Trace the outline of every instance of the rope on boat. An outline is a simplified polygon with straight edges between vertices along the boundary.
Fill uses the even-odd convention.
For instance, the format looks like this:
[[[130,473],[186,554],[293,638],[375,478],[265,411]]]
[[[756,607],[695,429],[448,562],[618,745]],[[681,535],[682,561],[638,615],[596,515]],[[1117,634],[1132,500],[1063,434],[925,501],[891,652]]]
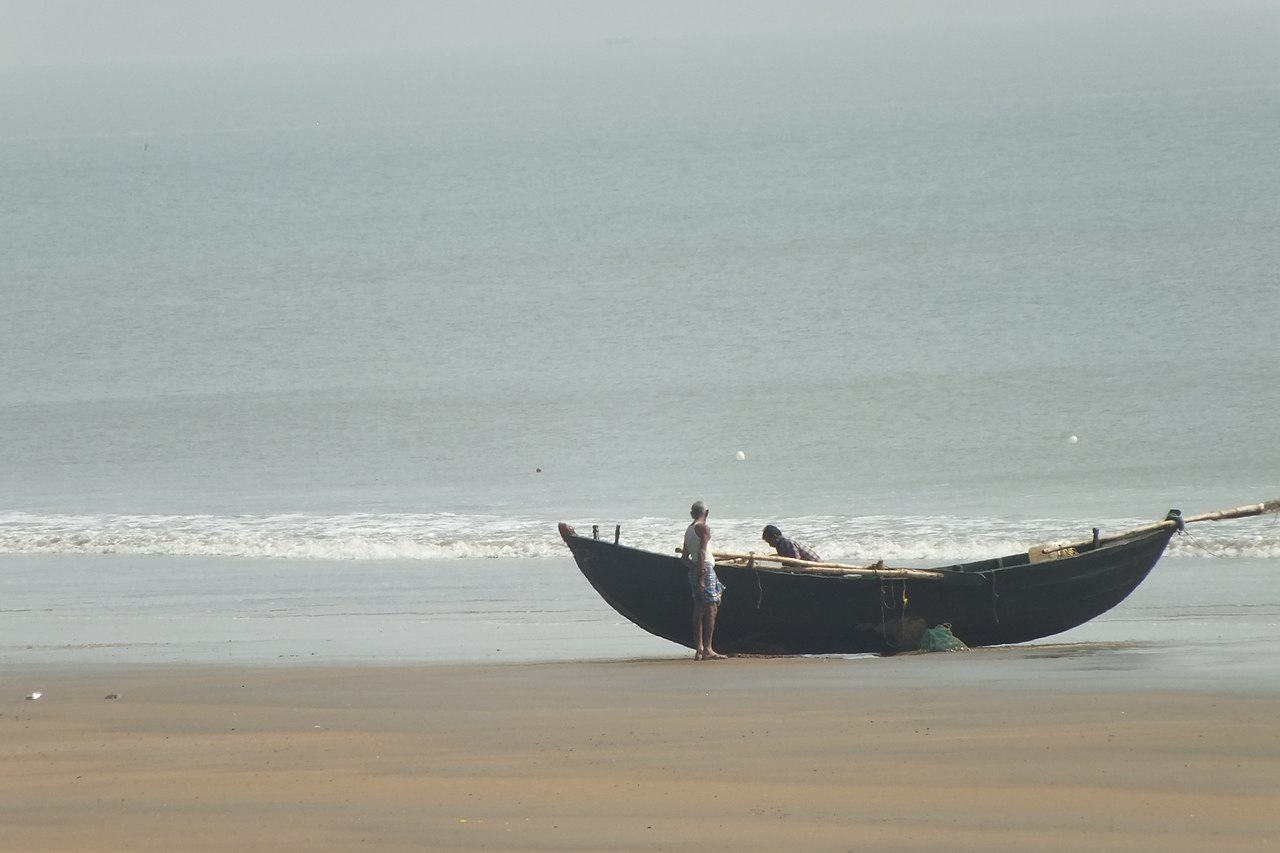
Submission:
[[[1201,542],[1191,533],[1184,530],[1183,533],[1194,545],[1204,551],[1212,557],[1220,559],[1229,559],[1223,554],[1217,553]]]
[[[998,572],[992,572],[990,575],[990,586],[993,615],[997,624],[1001,622],[1000,618],[999,605],[1000,593],[997,588],[997,580]]]
[[[895,579],[882,577],[879,581],[880,589],[880,599],[881,633],[887,647],[895,652],[901,651],[905,627],[906,614],[908,599],[905,580],[902,581],[901,600],[901,608],[900,612],[895,611],[896,603],[894,593],[894,587]],[[886,618],[886,613],[894,613],[899,625],[896,639],[891,637]]]

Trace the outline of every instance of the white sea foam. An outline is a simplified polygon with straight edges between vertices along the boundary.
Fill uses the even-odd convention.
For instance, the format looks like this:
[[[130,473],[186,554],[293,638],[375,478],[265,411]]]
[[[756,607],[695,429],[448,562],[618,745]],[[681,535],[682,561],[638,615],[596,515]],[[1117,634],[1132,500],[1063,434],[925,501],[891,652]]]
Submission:
[[[0,513],[0,552],[12,554],[113,554],[263,558],[294,560],[434,560],[466,558],[558,559],[567,556],[553,520],[535,517],[440,513],[232,515],[42,515],[23,512]],[[819,516],[773,520],[787,533],[817,548],[825,559],[857,562],[881,559],[902,564],[923,564],[978,559],[1023,551],[1034,543],[1087,539],[1091,530],[1061,520],[867,516],[857,517]],[[1175,537],[1167,553],[1169,557],[1280,558],[1280,523],[1272,518],[1195,526],[1187,536]],[[639,518],[620,522],[622,544],[672,554],[682,535],[682,522],[666,518]],[[715,526],[716,550],[765,552],[758,521],[722,520]],[[1105,534],[1145,523],[1136,519],[1116,519],[1101,527]],[[613,539],[614,523],[599,524],[600,538]],[[591,535],[590,521],[574,523],[579,533]]]

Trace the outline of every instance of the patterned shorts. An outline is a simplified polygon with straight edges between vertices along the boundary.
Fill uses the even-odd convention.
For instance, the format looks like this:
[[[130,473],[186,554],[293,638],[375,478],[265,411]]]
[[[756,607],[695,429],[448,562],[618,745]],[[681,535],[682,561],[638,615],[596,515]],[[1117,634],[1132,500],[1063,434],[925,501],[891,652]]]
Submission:
[[[725,588],[714,571],[714,564],[708,563],[703,568],[701,575],[707,576],[707,583],[705,591],[702,587],[702,578],[696,569],[691,569],[688,576],[691,589],[692,597],[695,604],[719,605]]]

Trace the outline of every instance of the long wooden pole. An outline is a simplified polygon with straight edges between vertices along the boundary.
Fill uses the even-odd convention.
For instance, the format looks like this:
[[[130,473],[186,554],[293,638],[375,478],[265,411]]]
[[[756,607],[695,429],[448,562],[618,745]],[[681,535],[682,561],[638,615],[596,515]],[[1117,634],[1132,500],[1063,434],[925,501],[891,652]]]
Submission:
[[[1269,501],[1237,507],[1233,509],[1214,511],[1183,519],[1185,523],[1208,521],[1228,520],[1267,514],[1273,512],[1280,512],[1280,497]]]
[[[891,579],[947,580],[952,573],[935,570],[885,567],[882,562],[866,566],[858,566],[833,562],[817,562],[768,554],[725,552],[712,552],[713,559],[717,562],[745,563],[747,568],[755,568],[756,563],[769,563],[778,565],[760,566],[763,571],[814,574],[847,575],[863,575]],[[677,552],[683,552],[682,548],[676,548]]]
[[[816,574],[847,575],[860,575],[894,579],[949,580],[957,573],[937,570],[883,567],[883,561],[867,566],[860,566],[831,562],[817,562],[766,554],[726,552],[713,552],[712,556],[718,562],[745,563],[747,568],[753,568],[756,563],[777,563],[777,566],[760,567],[765,571]],[[1161,521],[1141,526],[1125,531],[1079,542],[1049,545],[1034,549],[1047,556],[1077,548],[1111,542],[1137,534],[1179,525],[1178,518],[1167,518]],[[1271,500],[1182,518],[1182,524],[1246,518],[1280,511],[1280,498]],[[676,553],[683,553],[683,548],[676,547]]]
[[[1219,510],[1182,518],[1181,524],[1228,520],[1251,517],[1280,511],[1280,498],[1259,503],[1244,505],[1229,509]],[[1096,543],[1105,543],[1115,541],[1132,535],[1179,525],[1179,518],[1167,518],[1161,521],[1144,525],[1125,531],[1097,538]],[[1078,542],[1047,546],[1041,549],[1042,553],[1049,555],[1075,548],[1096,544],[1094,539]]]

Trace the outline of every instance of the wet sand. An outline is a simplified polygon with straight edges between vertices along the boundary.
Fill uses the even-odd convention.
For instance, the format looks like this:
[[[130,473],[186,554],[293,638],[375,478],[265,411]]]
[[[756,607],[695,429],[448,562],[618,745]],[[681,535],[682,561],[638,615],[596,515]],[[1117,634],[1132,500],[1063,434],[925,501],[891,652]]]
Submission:
[[[5,674],[0,700],[0,847],[24,851],[207,850],[811,850],[988,851],[992,850],[1233,851],[1280,849],[1280,700],[1274,692],[1176,691],[1141,687],[1140,680],[1091,663],[1033,660],[1023,653],[1013,659],[935,655],[896,659],[740,659],[699,663],[681,659],[503,665],[84,668]]]

